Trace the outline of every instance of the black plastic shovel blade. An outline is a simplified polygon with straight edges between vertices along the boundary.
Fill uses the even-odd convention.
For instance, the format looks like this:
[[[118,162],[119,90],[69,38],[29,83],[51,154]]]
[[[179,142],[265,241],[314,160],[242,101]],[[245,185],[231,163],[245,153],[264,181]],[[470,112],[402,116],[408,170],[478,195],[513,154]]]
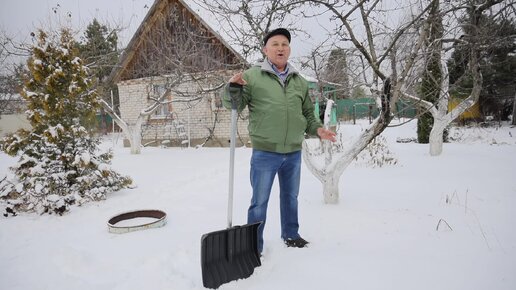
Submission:
[[[215,289],[225,283],[235,280],[247,278],[253,274],[254,268],[261,265],[260,257],[258,251],[258,228],[261,223],[257,223],[240,226],[235,226],[225,230],[208,233],[202,236],[201,241],[201,262],[203,283],[204,287]]]

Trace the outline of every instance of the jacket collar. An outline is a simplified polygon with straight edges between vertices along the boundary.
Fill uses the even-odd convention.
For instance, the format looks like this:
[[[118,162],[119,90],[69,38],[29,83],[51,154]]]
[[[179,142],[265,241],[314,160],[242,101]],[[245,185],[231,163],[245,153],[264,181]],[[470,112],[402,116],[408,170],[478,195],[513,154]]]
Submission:
[[[276,73],[270,64],[269,61],[265,60],[261,62],[256,65],[260,66],[262,71],[266,71],[272,73],[272,74],[276,74]],[[293,74],[299,74],[299,72],[289,63],[288,62],[286,68],[288,68],[287,76]]]

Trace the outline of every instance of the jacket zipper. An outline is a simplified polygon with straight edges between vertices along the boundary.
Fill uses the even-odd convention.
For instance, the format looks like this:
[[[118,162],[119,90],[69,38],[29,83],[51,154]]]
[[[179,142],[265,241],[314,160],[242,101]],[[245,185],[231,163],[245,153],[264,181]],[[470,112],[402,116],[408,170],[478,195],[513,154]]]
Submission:
[[[289,118],[287,94],[287,86],[291,76],[290,73],[287,77],[283,83],[280,77],[275,74],[274,74],[276,77],[278,82],[279,82],[283,89],[283,95],[285,103],[286,119],[285,130],[285,135],[283,147],[285,148],[287,143],[288,133],[288,123]]]
[[[290,77],[290,75],[289,74],[283,83],[283,89],[285,102],[286,110],[286,124],[285,131],[286,129],[284,143],[284,149],[286,146],[288,135],[288,131],[289,115],[287,93],[287,87]]]

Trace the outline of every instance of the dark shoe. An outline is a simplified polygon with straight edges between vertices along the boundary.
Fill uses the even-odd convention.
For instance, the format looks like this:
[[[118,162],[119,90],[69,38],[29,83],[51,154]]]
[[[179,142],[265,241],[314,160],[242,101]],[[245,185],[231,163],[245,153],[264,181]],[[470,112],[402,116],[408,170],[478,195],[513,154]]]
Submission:
[[[284,241],[287,246],[287,247],[291,247],[302,248],[306,247],[309,242],[300,237],[301,238],[293,239],[288,239],[284,240]]]

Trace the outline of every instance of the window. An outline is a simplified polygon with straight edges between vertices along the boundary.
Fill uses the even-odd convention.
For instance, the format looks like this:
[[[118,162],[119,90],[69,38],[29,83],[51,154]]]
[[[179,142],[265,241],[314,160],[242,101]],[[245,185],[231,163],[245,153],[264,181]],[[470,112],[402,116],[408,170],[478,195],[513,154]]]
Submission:
[[[214,111],[222,108],[223,106],[222,102],[222,98],[223,90],[218,91],[214,92],[213,97],[211,100],[212,102],[212,110]]]
[[[170,117],[171,113],[173,110],[172,104],[170,103],[165,103],[167,104],[163,104],[156,109],[152,115],[152,118],[157,119],[161,119],[165,118]],[[152,101],[158,98],[164,94],[166,90],[164,85],[153,84],[152,87],[151,94],[150,94]],[[173,97],[170,95],[161,100],[164,102],[170,101]]]

